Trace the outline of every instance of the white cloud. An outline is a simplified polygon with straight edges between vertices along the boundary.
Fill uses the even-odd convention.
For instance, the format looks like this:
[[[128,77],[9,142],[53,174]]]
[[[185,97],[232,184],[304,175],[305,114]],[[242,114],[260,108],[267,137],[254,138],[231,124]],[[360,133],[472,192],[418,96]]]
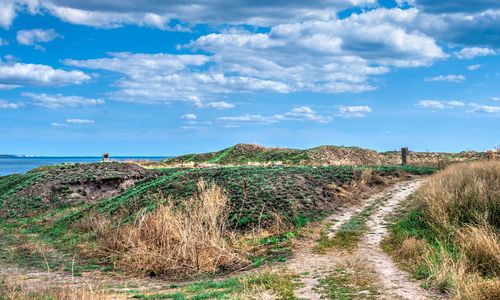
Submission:
[[[38,49],[45,50],[38,44],[42,43],[46,43],[51,41],[61,36],[53,29],[46,29],[48,30],[40,29],[34,29],[30,30],[21,30],[17,32],[16,38],[18,42],[23,45],[34,46]]]
[[[4,84],[0,84],[0,90],[9,90],[21,87],[20,85],[12,85]]]
[[[441,75],[433,77],[429,77],[425,78],[425,81],[432,82],[438,82],[440,81],[445,82],[460,83],[462,82],[467,78],[463,75],[459,75],[451,74],[449,75]]]
[[[0,0],[0,27],[5,29],[9,29],[13,21],[16,17],[18,11],[26,11],[32,14],[36,13],[38,9],[40,2],[39,0]]]
[[[469,112],[474,113],[478,113],[493,114],[500,113],[500,106],[496,106],[480,105],[476,103],[470,103],[471,109]]]
[[[467,66],[467,69],[471,71],[475,71],[480,69],[483,66],[479,64],[473,64],[475,65],[471,65]]]
[[[204,55],[188,55],[125,53],[111,53],[109,57],[85,60],[65,60],[65,64],[78,67],[116,72],[124,75],[114,85],[117,89],[109,94],[110,98],[117,100],[150,103],[162,103],[180,100],[190,102],[199,107],[221,109],[230,108],[235,105],[222,100],[229,95],[262,91],[285,93],[304,91],[323,93],[358,93],[377,89],[372,78],[389,72],[391,67],[414,67],[428,65],[447,56],[433,39],[409,27],[418,21],[418,11],[414,9],[380,9],[354,14],[345,19],[338,19],[334,14],[326,19],[307,18],[302,22],[288,23],[272,26],[267,33],[260,33],[231,28],[218,33],[204,35],[178,48],[183,50],[202,51]]]
[[[54,127],[59,128],[66,127],[69,125],[61,123],[53,122],[52,121],[51,126]]]
[[[168,1],[168,6],[164,1],[152,0],[134,1],[136,0],[108,1],[104,3],[97,1],[41,0],[2,0],[10,3],[14,1],[18,3],[29,2],[37,8],[43,8],[47,12],[69,23],[105,28],[112,28],[132,24],[174,30],[183,29],[182,26],[170,24],[172,20],[179,20],[193,25],[203,23],[215,25],[224,24],[249,24],[259,26],[267,26],[287,22],[294,22],[315,19],[323,20],[331,18],[340,10],[354,6],[364,7],[372,6],[377,2],[373,0],[346,0],[290,1],[281,0],[257,2],[253,1],[235,0],[229,4],[222,0],[195,0],[191,1],[177,0]],[[10,25],[15,17],[15,6],[9,8],[11,15],[6,22]]]
[[[24,104],[22,103],[9,102],[4,100],[1,100],[0,98],[0,109],[16,109],[24,107]]]
[[[61,94],[57,94],[51,95],[43,93],[38,94],[26,92],[21,94],[31,99],[34,105],[41,107],[52,109],[69,108],[75,108],[82,107],[103,105],[106,102],[102,99],[98,98],[88,98],[77,96],[66,96]]]
[[[495,101],[500,101],[500,97],[493,97],[492,100]]]
[[[494,50],[493,49],[476,47],[473,47],[469,48],[464,48],[458,52],[455,52],[455,55],[460,59],[472,59],[477,57],[484,56],[494,55],[496,54]]]
[[[454,108],[463,107],[465,106],[464,102],[455,100],[451,101],[430,100],[422,100],[417,103],[417,106],[421,108],[432,109],[439,109]]]
[[[325,124],[330,123],[333,119],[333,117],[320,115],[309,107],[305,106],[295,108],[288,112],[282,114],[268,115],[268,116],[257,114],[246,114],[238,116],[230,116],[218,117],[217,120],[227,125],[227,123],[234,125],[241,123],[250,123],[265,124],[269,124],[286,121],[309,121],[321,123]]]
[[[195,102],[195,105],[200,108],[209,108],[222,110],[223,109],[230,109],[235,107],[235,105],[233,104],[222,101],[220,101],[204,103],[200,101],[201,102]]]
[[[72,84],[79,84],[91,80],[90,76],[80,71],[67,71],[60,69],[55,69],[50,66],[38,64],[10,63],[9,62],[5,63],[0,61],[0,85],[19,86],[60,86]]]
[[[66,119],[65,121],[66,123],[75,124],[94,124],[95,122],[94,120],[86,119],[80,119],[77,118],[73,119]]]
[[[367,113],[373,112],[372,111],[372,109],[368,106],[343,106],[339,107],[339,115],[343,117],[365,117]]]
[[[158,75],[159,76],[185,70],[191,67],[202,66],[209,62],[210,57],[205,55],[177,55],[161,53],[153,54],[119,52],[117,53],[108,53],[112,57],[105,58],[82,60],[75,60],[69,59],[62,61],[67,65],[83,68],[105,70],[125,74],[131,77],[150,76]]]
[[[194,114],[188,113],[189,114],[185,114],[181,116],[181,119],[188,120],[196,120],[197,118],[198,117]]]
[[[0,4],[0,27],[7,29],[11,26],[12,22],[16,16],[15,8],[14,5],[13,1],[1,1]]]

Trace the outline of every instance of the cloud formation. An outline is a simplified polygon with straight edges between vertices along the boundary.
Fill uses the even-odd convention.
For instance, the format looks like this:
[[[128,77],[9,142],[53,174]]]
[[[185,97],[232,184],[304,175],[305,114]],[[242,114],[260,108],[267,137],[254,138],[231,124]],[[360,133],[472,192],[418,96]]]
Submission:
[[[23,103],[19,103],[11,102],[4,100],[0,99],[0,109],[16,109],[24,107],[24,105]]]
[[[371,113],[372,109],[368,106],[341,106],[339,109],[339,115],[346,118],[357,117],[357,118],[364,117],[367,115],[365,114]]]
[[[420,32],[409,29],[407,25],[417,21],[418,13],[415,9],[406,10],[380,8],[365,13],[355,14],[340,20],[336,16],[326,19],[287,23],[271,26],[267,32],[255,32],[238,28],[230,28],[217,33],[206,34],[184,45],[179,45],[179,50],[190,51],[194,54],[179,55],[162,53],[151,54],[135,53],[110,53],[110,57],[82,60],[66,59],[64,63],[71,66],[96,70],[115,72],[124,76],[114,84],[118,89],[110,93],[109,97],[116,100],[151,103],[162,103],[179,100],[191,103],[198,107],[220,109],[233,108],[233,104],[221,100],[230,94],[263,91],[282,93],[305,91],[323,93],[365,92],[376,89],[374,77],[385,74],[395,67],[410,67],[427,66],[447,56],[434,39]]]
[[[464,107],[465,103],[461,101],[457,101],[455,100],[451,101],[431,100],[422,100],[418,102],[417,106],[421,108],[432,109],[440,109],[453,108]]]
[[[46,108],[53,109],[70,108],[74,108],[103,105],[106,102],[102,99],[98,98],[96,99],[92,98],[88,98],[77,96],[66,96],[61,94],[57,94],[51,95],[43,93],[38,94],[34,93],[26,92],[21,94],[31,99],[33,104],[33,105]]]
[[[376,0],[334,0],[302,1],[295,0],[255,1],[234,0],[230,2],[219,0],[170,0],[166,6],[164,1],[154,0],[145,0],[141,1],[127,0],[118,1],[114,0],[104,2],[95,0],[80,1],[68,0],[3,0],[7,2],[3,7],[5,16],[0,17],[0,24],[4,27],[8,28],[19,11],[28,10],[32,12],[42,10],[55,16],[66,22],[76,24],[102,28],[113,28],[131,24],[154,27],[162,29],[184,29],[178,21],[192,25],[206,23],[214,25],[227,24],[239,25],[248,24],[259,26],[269,26],[281,23],[301,21],[312,19],[328,19],[334,17],[338,11],[354,6],[363,7],[375,6]]]
[[[495,55],[496,53],[493,49],[476,47],[472,47],[470,48],[464,48],[461,50],[457,52],[455,52],[455,55],[460,59],[472,59],[477,57]]]
[[[320,123],[324,124],[329,123],[333,120],[333,117],[320,115],[311,108],[306,106],[297,107],[288,112],[281,114],[270,115],[250,114],[245,114],[237,116],[225,116],[216,118],[218,121],[224,124],[238,125],[244,123],[267,124],[271,124],[279,122],[288,121],[308,121]]]
[[[45,50],[39,45],[42,43],[46,43],[51,41],[57,38],[62,37],[53,29],[34,29],[30,30],[21,30],[17,32],[16,38],[18,43],[22,45],[33,46],[38,49]]]
[[[73,84],[80,84],[90,80],[90,76],[78,70],[71,71],[67,71],[60,69],[55,69],[51,66],[39,64],[29,64],[14,62],[16,63],[4,62],[0,61],[0,85],[15,86],[61,86]]]
[[[87,119],[83,119],[75,118],[73,119],[66,119],[65,122],[71,124],[93,124],[96,122],[93,120]]]
[[[197,119],[197,116],[195,114],[189,113],[187,114],[185,114],[181,116],[181,119],[188,120],[192,121]]]
[[[425,78],[425,81],[432,82],[445,82],[460,83],[462,82],[467,78],[463,75],[459,75],[451,74],[449,75],[441,75],[433,77],[429,77]]]
[[[500,113],[500,106],[480,105],[476,103],[470,103],[471,109],[469,112],[474,113],[495,114]]]

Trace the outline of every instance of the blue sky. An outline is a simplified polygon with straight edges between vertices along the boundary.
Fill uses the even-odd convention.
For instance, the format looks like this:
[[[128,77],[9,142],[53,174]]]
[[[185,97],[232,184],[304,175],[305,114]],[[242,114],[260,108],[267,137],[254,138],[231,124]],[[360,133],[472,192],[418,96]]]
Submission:
[[[463,1],[402,0],[398,1],[347,0],[292,1],[150,0],[137,1],[127,0],[0,0],[0,153],[43,155],[98,155],[103,152],[119,155],[167,155],[216,150],[241,142],[284,147],[307,148],[324,144],[361,146],[381,151],[392,150],[405,146],[421,151],[453,151],[490,149],[500,144],[500,2],[491,0]]]

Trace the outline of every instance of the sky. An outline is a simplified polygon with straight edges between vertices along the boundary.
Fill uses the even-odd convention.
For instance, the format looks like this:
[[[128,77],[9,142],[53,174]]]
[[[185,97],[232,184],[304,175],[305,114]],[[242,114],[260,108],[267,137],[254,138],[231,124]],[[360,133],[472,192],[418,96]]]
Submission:
[[[452,151],[492,149],[500,144],[500,0],[455,1],[405,0],[390,1],[362,0],[273,1],[223,0],[0,0],[0,153],[55,156],[96,155],[106,152],[116,155],[154,155],[165,156],[217,150],[239,143],[254,143],[271,147],[308,148],[326,144],[364,147],[384,151],[406,147],[418,151]]]

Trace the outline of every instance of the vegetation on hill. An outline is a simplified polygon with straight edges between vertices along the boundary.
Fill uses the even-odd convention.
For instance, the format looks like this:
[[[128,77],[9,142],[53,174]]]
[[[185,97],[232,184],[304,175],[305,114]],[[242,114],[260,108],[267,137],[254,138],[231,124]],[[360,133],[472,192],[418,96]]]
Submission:
[[[392,228],[392,236],[384,243],[388,251],[418,278],[426,278],[427,282],[442,291],[451,294],[457,299],[500,299],[500,161],[485,161],[470,163],[456,164],[433,176],[414,196],[408,211]]]
[[[115,163],[98,163],[81,165],[68,165],[39,169],[23,175],[13,175],[0,178],[0,249],[10,249],[5,252],[2,259],[31,266],[54,269],[66,269],[69,265],[76,272],[94,269],[106,270],[114,265],[123,269],[128,269],[118,262],[123,260],[112,255],[99,242],[99,229],[112,228],[112,232],[105,231],[104,237],[109,237],[127,227],[142,224],[148,228],[155,224],[153,216],[159,211],[168,212],[169,205],[182,206],[199,194],[198,183],[203,179],[208,185],[222,188],[228,199],[224,216],[224,227],[235,234],[276,226],[280,228],[253,243],[251,262],[257,265],[269,259],[281,259],[290,249],[289,239],[294,236],[293,230],[337,208],[354,197],[362,188],[361,183],[367,186],[380,184],[412,174],[426,174],[434,172],[434,168],[412,167],[356,167],[352,166],[300,167],[255,167],[245,166],[235,167],[147,170],[135,165]],[[130,229],[129,234],[144,234],[144,230],[135,231]],[[106,220],[111,227],[102,227],[106,222],[92,222]],[[122,252],[116,249],[115,253],[135,253],[126,251]],[[154,274],[163,272],[154,269]],[[117,237],[116,241],[126,241]],[[132,249],[129,244],[124,249]],[[144,236],[145,241],[152,240]]]
[[[71,164],[40,167],[25,174],[11,175],[0,178],[0,217],[29,217],[49,210],[78,205],[78,204],[95,202],[118,194],[124,191],[134,184],[136,180],[152,175],[152,172],[133,164],[112,162],[111,163]]]
[[[332,146],[322,146],[304,150],[284,148],[266,148],[261,146],[249,144],[237,144],[237,145],[224,149],[220,151],[200,154],[189,154],[167,159],[162,161],[163,164],[174,166],[179,165],[189,166],[200,165],[247,165],[270,164],[299,165],[396,165],[401,163],[401,155],[399,151],[393,151],[381,153],[372,150],[356,147]],[[413,152],[411,151],[409,155],[409,164],[437,165],[450,162],[488,158],[487,153],[471,151],[466,151],[458,153],[424,152]]]

